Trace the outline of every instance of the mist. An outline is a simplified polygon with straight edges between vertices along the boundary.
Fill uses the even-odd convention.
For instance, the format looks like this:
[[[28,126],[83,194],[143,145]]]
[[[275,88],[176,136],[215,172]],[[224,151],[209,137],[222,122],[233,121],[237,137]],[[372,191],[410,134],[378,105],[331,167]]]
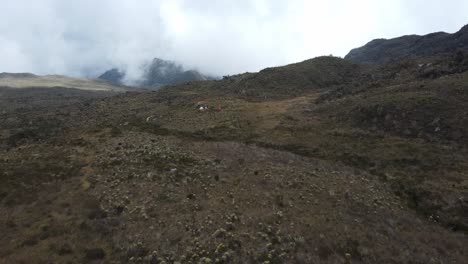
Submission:
[[[443,1],[404,0],[380,1],[365,0],[349,1],[339,0],[323,1],[289,0],[215,1],[201,0],[197,1],[169,0],[34,0],[0,0],[0,72],[29,72],[37,74],[57,74],[82,77],[95,77],[114,66],[125,70],[129,78],[137,79],[141,74],[141,65],[156,57],[181,63],[187,68],[193,68],[207,74],[218,76],[258,70],[267,67],[295,62],[322,55],[344,56],[353,48],[361,46],[375,38],[389,38],[407,34],[424,34],[437,31],[455,32],[468,22],[468,2],[463,0]]]

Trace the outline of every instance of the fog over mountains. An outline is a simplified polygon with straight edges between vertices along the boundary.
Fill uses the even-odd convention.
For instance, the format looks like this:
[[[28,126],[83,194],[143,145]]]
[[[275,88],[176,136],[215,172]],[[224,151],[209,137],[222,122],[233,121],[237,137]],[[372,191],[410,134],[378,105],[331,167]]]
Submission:
[[[377,2],[369,0],[351,1],[334,0],[318,3],[300,0],[284,1],[245,0],[237,1],[214,1],[152,0],[131,1],[127,0],[73,1],[45,0],[32,1],[22,0],[0,0],[2,20],[0,27],[0,72],[30,72],[36,74],[58,74],[79,77],[96,77],[110,69],[117,68],[126,72],[126,78],[130,80],[140,79],[142,72],[141,64],[150,63],[154,57],[177,62],[188,69],[194,69],[205,74],[217,76],[260,70],[266,67],[282,65],[321,55],[333,55],[344,56],[352,48],[359,46],[371,39],[388,38],[410,34],[425,34],[437,31],[454,32],[465,23],[468,2],[460,0],[444,1],[381,1]]]
[[[187,70],[181,65],[171,61],[156,58],[150,63],[148,63],[141,66],[141,78],[130,80],[126,78],[127,73],[123,70],[117,68],[113,68],[100,75],[99,79],[108,81],[114,84],[126,84],[149,88],[159,88],[163,86],[177,84],[192,81],[197,81],[215,79],[215,77],[205,75],[196,70]]]

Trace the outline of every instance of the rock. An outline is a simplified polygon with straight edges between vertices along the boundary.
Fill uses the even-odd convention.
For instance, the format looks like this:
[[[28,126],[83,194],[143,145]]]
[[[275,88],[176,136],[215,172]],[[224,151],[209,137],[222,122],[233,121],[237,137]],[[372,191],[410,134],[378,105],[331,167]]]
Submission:
[[[221,228],[217,230],[213,233],[212,237],[213,236],[215,238],[219,238],[225,236],[226,232],[227,231],[223,228]]]
[[[203,258],[202,258],[200,262],[203,263],[207,264],[212,263],[212,260],[210,258],[206,257],[205,257]]]
[[[127,250],[127,258],[136,257],[144,257],[147,255],[148,251],[143,245],[142,243],[137,243],[129,246]]]
[[[24,245],[22,246],[35,246],[38,242],[39,241],[35,238],[33,238],[25,240],[22,244]]]
[[[276,195],[275,198],[275,202],[278,206],[283,207],[284,207],[284,199],[283,195]]]
[[[73,251],[70,245],[66,243],[62,245],[61,245],[59,249],[57,250],[57,254],[61,256],[68,255],[72,253],[73,253]]]
[[[232,231],[234,228],[234,224],[231,222],[226,222],[226,229],[230,231]]]
[[[106,255],[105,251],[101,248],[91,248],[93,249],[89,249],[85,250],[85,260],[90,261],[104,259]]]

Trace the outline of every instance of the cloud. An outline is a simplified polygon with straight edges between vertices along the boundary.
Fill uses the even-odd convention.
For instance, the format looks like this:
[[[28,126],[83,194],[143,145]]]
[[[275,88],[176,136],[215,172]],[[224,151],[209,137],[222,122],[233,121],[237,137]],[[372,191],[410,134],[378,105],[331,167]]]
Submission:
[[[321,55],[333,54],[343,56],[352,48],[360,46],[374,38],[389,37],[415,33],[423,34],[435,31],[454,32],[468,22],[464,11],[468,9],[468,3],[463,0],[444,1],[440,0],[404,0],[382,1],[363,0],[349,1],[341,0],[319,1],[295,0],[253,0],[249,1],[207,0],[192,1],[186,0],[34,0],[0,0],[2,22],[0,24],[0,72],[32,72],[40,74],[60,74],[92,77],[112,67],[118,67],[128,70],[130,78],[136,79],[140,76],[141,65],[154,57],[174,60],[207,73],[219,75],[259,70],[266,67],[295,62]]]

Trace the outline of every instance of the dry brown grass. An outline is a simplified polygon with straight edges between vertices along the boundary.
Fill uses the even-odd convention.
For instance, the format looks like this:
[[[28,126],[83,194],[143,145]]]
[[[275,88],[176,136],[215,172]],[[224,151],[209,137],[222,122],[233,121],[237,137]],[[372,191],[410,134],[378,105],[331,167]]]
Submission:
[[[0,86],[15,88],[45,87],[55,87],[74,88],[83,90],[100,91],[123,91],[126,90],[122,87],[115,86],[103,81],[88,79],[82,79],[56,75],[38,76],[22,76],[6,75],[1,77],[0,78]]]

